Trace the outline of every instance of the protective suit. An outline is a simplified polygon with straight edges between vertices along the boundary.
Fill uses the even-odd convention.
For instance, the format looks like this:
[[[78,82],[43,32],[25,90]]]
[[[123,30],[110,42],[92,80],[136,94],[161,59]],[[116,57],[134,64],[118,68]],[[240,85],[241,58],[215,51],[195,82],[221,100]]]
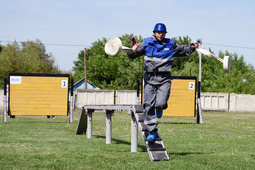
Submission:
[[[155,109],[159,109],[163,110],[167,108],[167,102],[169,98],[170,94],[171,84],[171,69],[174,61],[173,58],[176,57],[182,57],[190,55],[196,50],[193,43],[189,46],[184,45],[180,46],[177,46],[175,41],[172,39],[165,38],[161,41],[159,41],[154,37],[150,38],[145,38],[141,44],[140,44],[135,52],[131,51],[127,51],[128,58],[134,59],[140,56],[144,55],[144,59],[143,63],[145,72],[144,79],[144,99],[143,106],[144,122],[146,126],[148,131],[151,132],[157,131],[158,120],[155,114]],[[166,31],[163,26],[164,31]]]

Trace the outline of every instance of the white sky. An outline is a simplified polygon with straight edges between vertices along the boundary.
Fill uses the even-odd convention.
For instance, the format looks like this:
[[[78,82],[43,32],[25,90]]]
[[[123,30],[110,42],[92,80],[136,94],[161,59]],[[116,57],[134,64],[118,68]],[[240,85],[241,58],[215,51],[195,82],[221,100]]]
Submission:
[[[231,53],[236,53],[240,56],[243,55],[246,62],[255,66],[255,57],[253,54],[255,50],[255,1],[251,0],[217,0],[211,1],[199,0],[195,1],[187,0],[163,0],[159,1],[147,0],[92,0],[7,0],[0,0],[0,41],[2,45],[6,45],[7,41],[23,41],[39,39],[46,45],[47,53],[52,53],[59,68],[67,71],[72,70],[73,65],[73,61],[77,59],[78,53],[85,48],[91,47],[92,43],[99,39],[106,38],[116,37],[128,34],[140,35],[145,38],[151,36],[154,25],[159,22],[165,23],[168,31],[167,37],[189,36],[192,41],[202,37],[204,43],[202,47],[208,50],[209,46],[217,55],[219,50],[223,51],[227,50]],[[252,49],[210,45],[208,44],[218,44],[231,46],[248,47]],[[55,46],[49,44],[62,44],[83,45],[81,46]]]

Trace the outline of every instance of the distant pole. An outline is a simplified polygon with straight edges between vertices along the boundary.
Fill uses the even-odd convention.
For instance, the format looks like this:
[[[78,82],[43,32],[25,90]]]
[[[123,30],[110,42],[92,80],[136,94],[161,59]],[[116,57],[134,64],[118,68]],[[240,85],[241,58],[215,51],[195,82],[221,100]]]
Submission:
[[[84,88],[86,91],[87,87],[87,61],[86,48],[84,48],[84,78],[85,88]]]
[[[4,90],[3,105],[3,111],[4,109],[3,114],[3,122],[6,123],[7,123],[7,80],[8,79],[4,78]]]

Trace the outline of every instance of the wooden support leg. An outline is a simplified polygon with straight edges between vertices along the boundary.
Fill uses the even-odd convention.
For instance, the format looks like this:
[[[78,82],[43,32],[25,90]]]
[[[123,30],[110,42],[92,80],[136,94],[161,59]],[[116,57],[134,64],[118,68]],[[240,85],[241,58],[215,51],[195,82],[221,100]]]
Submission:
[[[131,152],[137,152],[138,150],[138,125],[133,112],[131,112]]]

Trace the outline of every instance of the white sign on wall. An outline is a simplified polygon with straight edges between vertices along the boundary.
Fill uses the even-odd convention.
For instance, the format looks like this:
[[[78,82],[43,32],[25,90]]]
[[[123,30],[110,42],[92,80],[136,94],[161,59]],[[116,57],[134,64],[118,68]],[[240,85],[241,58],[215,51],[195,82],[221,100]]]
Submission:
[[[21,76],[10,76],[10,84],[21,84],[22,83],[22,79]]]

